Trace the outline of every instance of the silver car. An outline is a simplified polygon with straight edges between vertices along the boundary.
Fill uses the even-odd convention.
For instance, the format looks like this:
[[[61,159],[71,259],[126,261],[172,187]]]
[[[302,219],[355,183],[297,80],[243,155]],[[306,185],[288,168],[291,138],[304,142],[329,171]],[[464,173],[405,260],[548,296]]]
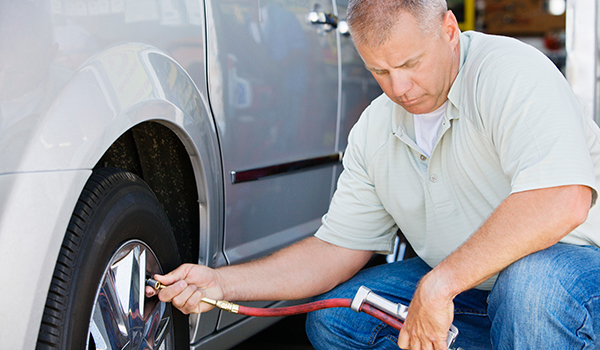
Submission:
[[[231,347],[275,321],[237,317],[214,310],[200,316],[186,316],[168,305],[144,296],[145,278],[169,271],[185,261],[216,267],[261,257],[314,233],[326,211],[341,168],[340,155],[346,144],[346,135],[364,107],[381,92],[363,65],[344,27],[346,1],[265,0],[0,0],[0,264],[3,268],[0,304],[0,349],[214,349]],[[283,305],[287,302],[264,303],[257,306]]]

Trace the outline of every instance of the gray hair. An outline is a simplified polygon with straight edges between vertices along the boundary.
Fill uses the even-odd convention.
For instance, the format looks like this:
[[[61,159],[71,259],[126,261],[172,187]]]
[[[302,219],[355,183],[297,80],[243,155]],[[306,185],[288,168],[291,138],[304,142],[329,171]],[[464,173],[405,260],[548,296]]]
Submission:
[[[444,17],[448,9],[446,0],[350,0],[348,5],[347,16],[347,21],[354,41],[357,46],[362,45],[366,45],[372,48],[376,48],[383,44],[389,37],[393,28],[398,23],[398,18],[401,13],[407,13],[413,16],[417,21],[424,34],[432,34],[436,32],[436,29],[440,28]]]

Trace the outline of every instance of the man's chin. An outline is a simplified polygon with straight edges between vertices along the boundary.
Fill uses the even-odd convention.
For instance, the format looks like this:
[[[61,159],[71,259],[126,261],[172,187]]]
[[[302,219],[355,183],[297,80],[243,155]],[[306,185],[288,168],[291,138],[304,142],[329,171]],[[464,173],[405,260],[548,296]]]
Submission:
[[[413,100],[412,102],[407,103],[403,103],[397,100],[396,103],[406,110],[409,113],[418,115],[430,113],[437,109],[442,105],[437,106],[429,101],[427,101],[420,99],[417,101]]]
[[[412,114],[425,114],[433,111],[434,109],[428,107],[428,106],[421,103],[411,104],[406,105],[402,103],[398,104],[408,112]]]

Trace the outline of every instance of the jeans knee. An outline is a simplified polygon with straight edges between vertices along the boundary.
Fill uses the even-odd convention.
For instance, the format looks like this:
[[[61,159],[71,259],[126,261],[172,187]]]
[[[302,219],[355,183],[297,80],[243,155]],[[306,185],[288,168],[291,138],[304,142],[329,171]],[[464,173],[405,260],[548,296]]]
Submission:
[[[503,317],[525,319],[530,318],[534,320],[539,318],[544,311],[554,308],[563,308],[558,301],[565,297],[565,290],[560,278],[558,270],[552,263],[534,254],[526,257],[514,263],[501,272],[495,285],[489,297],[489,312],[491,317],[496,316],[500,311]]]
[[[593,259],[582,256],[587,251],[564,245],[557,245],[543,251],[527,256],[508,267],[499,274],[497,282],[490,294],[488,311],[492,323],[491,336],[496,348],[505,348],[498,344],[504,343],[519,348],[526,348],[534,343],[539,349],[545,344],[579,344],[586,341],[580,330],[591,315],[585,306],[592,296],[589,291],[598,290],[598,273],[589,267]]]
[[[490,313],[494,313],[496,305],[503,304],[510,304],[513,310],[521,310],[517,313],[525,317],[535,317],[536,310],[543,309],[564,309],[567,299],[580,304],[588,300],[592,293],[597,293],[599,284],[597,280],[600,272],[600,258],[597,265],[582,256],[582,248],[585,254],[585,248],[562,244],[558,244],[547,249],[527,256],[513,263],[500,273],[496,283],[489,296],[490,308]],[[597,252],[593,252],[593,256],[600,257]],[[591,269],[590,265],[598,266]],[[522,315],[528,311],[528,315]]]

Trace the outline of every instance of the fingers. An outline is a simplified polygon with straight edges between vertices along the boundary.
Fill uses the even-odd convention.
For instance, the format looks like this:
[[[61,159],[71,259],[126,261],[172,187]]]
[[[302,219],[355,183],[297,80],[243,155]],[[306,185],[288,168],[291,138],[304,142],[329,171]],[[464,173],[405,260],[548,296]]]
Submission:
[[[188,304],[188,300],[194,295],[194,293],[198,291],[198,288],[194,285],[188,285],[184,290],[172,299],[171,303],[180,310],[185,313],[191,313],[190,309],[192,309],[197,305]]]
[[[190,270],[194,268],[194,265],[190,264],[183,264],[174,270],[164,275],[154,275],[155,279],[163,284],[163,285],[168,286],[178,281],[186,279],[190,272]]]
[[[184,313],[199,313],[206,312],[214,307],[201,301],[208,293],[210,298],[216,299],[220,300],[223,296],[222,291],[214,279],[215,274],[213,270],[204,266],[200,266],[192,264],[185,264],[165,275],[154,275],[153,278],[160,282],[164,288],[157,291],[150,287],[146,287],[145,292],[148,297],[157,295],[162,302],[169,302]]]
[[[400,332],[398,339],[398,346],[402,349],[409,349],[409,347],[410,341],[409,343],[410,338],[407,333],[407,332],[404,327],[403,327]]]
[[[153,288],[149,286],[146,286],[145,289],[145,296],[149,298],[155,296],[158,292]]]
[[[176,282],[167,286],[159,291],[158,295],[160,300],[164,302],[172,302],[174,298],[184,292],[189,285],[185,280],[180,280]]]
[[[189,284],[185,281],[181,280],[174,283],[161,290],[158,294],[159,299],[163,302],[169,302],[185,314],[205,312],[213,308],[211,305],[206,304],[201,301],[205,295],[205,291],[193,284]]]
[[[437,327],[417,319],[416,321],[413,316],[409,321],[408,317],[401,330],[398,339],[398,345],[401,349],[420,350],[447,350],[447,345],[446,341],[448,333],[438,329]]]
[[[205,290],[201,289],[194,285],[189,285],[186,289],[172,300],[172,304],[184,313],[186,314],[193,313],[199,313],[206,312],[214,307],[203,302],[202,303],[202,299],[205,295]]]
[[[438,339],[431,338],[421,335],[415,334],[409,335],[407,331],[403,328],[400,333],[398,340],[398,345],[401,349],[420,350],[448,350],[445,338],[444,339],[436,338]]]

